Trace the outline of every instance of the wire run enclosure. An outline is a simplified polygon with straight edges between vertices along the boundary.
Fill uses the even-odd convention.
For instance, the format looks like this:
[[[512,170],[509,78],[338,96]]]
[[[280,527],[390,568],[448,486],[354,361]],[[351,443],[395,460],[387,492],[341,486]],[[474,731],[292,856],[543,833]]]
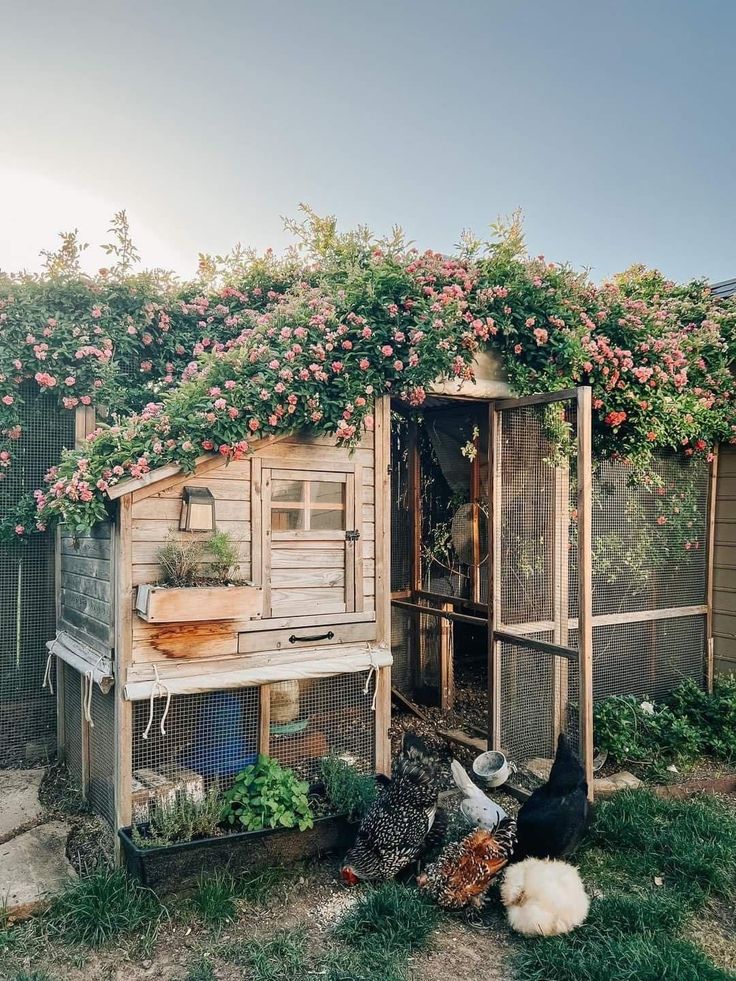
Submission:
[[[434,400],[413,417],[395,411],[392,435],[392,637],[394,685],[416,701],[437,705],[471,736],[488,733],[490,743],[520,766],[534,757],[553,757],[558,733],[565,731],[577,745],[592,777],[594,704],[612,695],[663,696],[688,677],[706,687],[711,681],[714,481],[707,464],[661,453],[645,479],[623,460],[595,457],[591,444],[591,393],[584,388],[518,399],[502,398],[473,404]]]
[[[364,772],[389,771],[390,668],[388,403],[377,401],[374,431],[366,433],[357,449],[341,448],[334,440],[303,434],[263,442],[247,460],[230,462],[210,456],[200,459],[194,474],[184,475],[171,466],[116,487],[111,493],[110,518],[82,537],[60,532],[56,551],[60,598],[56,638],[48,645],[56,660],[60,744],[70,772],[95,809],[116,829],[146,820],[152,806],[164,805],[182,794],[199,799],[215,784],[223,790],[260,752],[272,756],[310,782],[318,775],[320,758],[337,753]],[[137,588],[161,583],[160,550],[170,536],[208,540],[208,533],[178,531],[185,486],[207,488],[213,496],[217,531],[227,531],[239,552],[237,605],[218,603],[216,585],[158,594],[156,618],[136,608]]]

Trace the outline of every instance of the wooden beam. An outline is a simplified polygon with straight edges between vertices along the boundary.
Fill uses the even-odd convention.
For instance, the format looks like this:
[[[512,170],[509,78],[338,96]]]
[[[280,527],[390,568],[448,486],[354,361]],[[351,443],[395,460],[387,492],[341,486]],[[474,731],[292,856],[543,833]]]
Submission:
[[[579,652],[569,647],[544,641],[534,640],[528,637],[505,631],[495,631],[495,641],[506,643],[529,650],[550,655],[568,660],[577,660]]]
[[[501,572],[502,480],[501,453],[502,419],[493,403],[489,408],[489,463],[488,467],[490,499],[489,519],[489,565],[488,569],[489,585],[488,636],[488,719],[489,727],[488,744],[491,749],[500,750],[501,738],[501,647],[496,633],[501,624]]]
[[[439,626],[439,671],[440,707],[442,711],[449,711],[454,707],[455,695],[454,670],[453,631],[452,621],[446,620],[441,620]],[[451,604],[444,604],[442,608],[446,611],[452,611]]]
[[[569,389],[551,393],[537,394],[525,397],[497,400],[493,403],[497,411],[519,408],[562,401],[569,401],[575,399],[579,390],[575,389]]]
[[[554,623],[553,642],[567,648],[569,640],[569,553],[570,531],[570,476],[569,463],[555,467],[554,479],[553,595]],[[552,664],[553,732],[555,746],[559,735],[566,727],[569,691],[569,664],[566,658],[556,658]]]
[[[389,776],[391,772],[391,741],[389,735],[389,731],[391,723],[391,667],[378,668],[375,678],[376,689],[375,716],[375,730],[376,752],[375,767],[377,772]]]
[[[115,706],[114,797],[116,830],[132,824],[132,705],[124,698],[124,686],[128,668],[132,662],[133,625],[132,544],[132,498],[129,496],[120,500],[113,542],[113,566],[115,573],[115,671],[116,682],[114,690]],[[121,856],[116,837],[116,854],[119,862]]]
[[[377,643],[390,646],[391,640],[390,559],[391,555],[390,518],[391,497],[390,476],[390,399],[386,396],[376,399],[374,422],[375,474],[375,595],[377,634]]]
[[[413,613],[435,617],[454,622],[458,622],[487,627],[487,622],[486,618],[479,617],[456,613],[449,608],[451,604],[446,604],[447,609],[430,607],[419,604],[401,600],[392,600],[391,605],[397,608],[406,610]]]
[[[431,725],[431,721],[428,715],[414,702],[393,686],[391,692],[392,698],[396,701],[411,713],[424,722]]]
[[[270,736],[271,714],[271,688],[270,684],[264,684],[259,687],[259,730],[258,749],[259,753],[267,756],[270,755]]]
[[[469,609],[473,609],[483,613],[485,619],[488,609],[488,603],[475,602],[471,600],[430,591],[424,590],[415,590],[411,595],[417,599],[423,599],[442,604],[447,603],[453,606],[461,606]],[[393,593],[393,598],[399,599],[404,597],[398,593]]]
[[[421,481],[421,464],[418,446],[418,424],[412,420],[409,424],[408,457],[408,515],[410,523],[411,542],[410,565],[410,588],[416,592],[422,589],[421,550],[422,520]]]
[[[716,445],[710,468],[707,520],[707,567],[706,604],[707,608],[706,617],[706,648],[705,679],[708,692],[712,692],[714,677],[714,650],[715,646],[714,635],[714,562],[718,480],[719,449]]]
[[[579,665],[580,739],[583,762],[591,801],[593,797],[593,768],[594,746],[593,721],[593,635],[592,612],[592,389],[588,386],[578,388],[577,397],[578,483],[578,559],[579,605],[578,643]]]
[[[473,506],[471,534],[472,562],[470,569],[470,578],[471,598],[474,603],[479,603],[481,590],[480,545],[480,530],[479,526],[480,512],[480,468],[479,437],[475,437],[474,441],[475,455],[471,461],[470,474],[470,501]]]

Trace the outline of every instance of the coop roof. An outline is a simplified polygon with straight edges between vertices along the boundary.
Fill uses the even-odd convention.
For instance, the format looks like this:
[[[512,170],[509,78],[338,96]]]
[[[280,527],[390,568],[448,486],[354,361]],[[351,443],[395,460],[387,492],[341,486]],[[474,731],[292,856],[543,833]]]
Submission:
[[[736,294],[736,278],[734,278],[711,285],[711,292],[715,295],[722,298],[726,298]]]

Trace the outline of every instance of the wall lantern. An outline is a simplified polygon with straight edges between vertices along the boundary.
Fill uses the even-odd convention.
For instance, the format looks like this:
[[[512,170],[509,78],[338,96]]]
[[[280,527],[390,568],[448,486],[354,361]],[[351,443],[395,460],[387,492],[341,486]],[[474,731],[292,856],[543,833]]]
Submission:
[[[193,531],[215,531],[215,500],[209,488],[194,486],[184,486],[183,491],[183,496],[180,520],[180,530]]]

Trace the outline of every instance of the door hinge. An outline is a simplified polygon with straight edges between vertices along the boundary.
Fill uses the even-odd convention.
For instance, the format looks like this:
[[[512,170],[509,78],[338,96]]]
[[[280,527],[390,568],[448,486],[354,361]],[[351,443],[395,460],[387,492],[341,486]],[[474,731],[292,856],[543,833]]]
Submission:
[[[360,536],[360,532],[357,530],[347,530],[346,533],[346,541],[357,541]]]

